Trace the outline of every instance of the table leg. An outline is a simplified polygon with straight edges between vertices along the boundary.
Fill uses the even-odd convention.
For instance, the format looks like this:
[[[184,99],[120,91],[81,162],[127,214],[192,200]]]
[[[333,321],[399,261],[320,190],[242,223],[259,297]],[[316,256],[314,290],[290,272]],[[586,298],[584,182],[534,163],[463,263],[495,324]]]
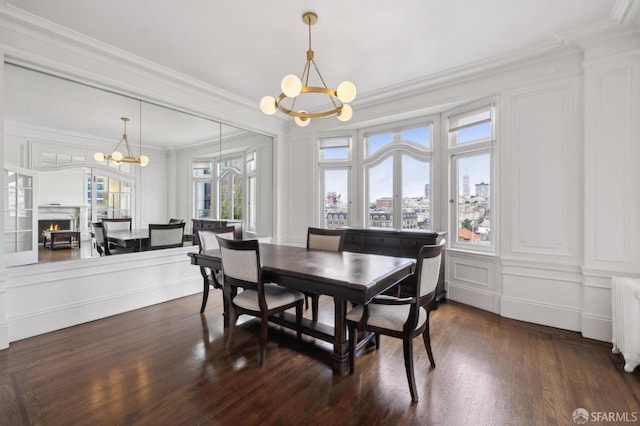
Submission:
[[[349,358],[347,333],[345,317],[346,313],[346,301],[338,298],[334,298],[335,319],[334,320],[334,348],[332,356],[331,354],[333,372],[340,374],[346,374],[349,370]]]

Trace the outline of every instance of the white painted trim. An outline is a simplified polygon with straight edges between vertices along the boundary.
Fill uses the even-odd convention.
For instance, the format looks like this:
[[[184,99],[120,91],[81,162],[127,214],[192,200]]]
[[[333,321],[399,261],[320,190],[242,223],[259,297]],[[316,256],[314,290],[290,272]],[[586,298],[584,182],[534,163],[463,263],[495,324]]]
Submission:
[[[458,302],[481,309],[498,314],[500,314],[500,305],[499,296],[495,294],[475,288],[471,288],[466,286],[452,283],[447,283],[447,299]]]
[[[582,335],[583,337],[597,340],[611,342],[612,338],[612,321],[611,317],[582,313]]]
[[[581,312],[577,309],[569,308],[561,306],[530,301],[526,300],[507,297],[501,297],[501,316],[518,320],[549,326],[568,330],[577,331],[581,331]]]

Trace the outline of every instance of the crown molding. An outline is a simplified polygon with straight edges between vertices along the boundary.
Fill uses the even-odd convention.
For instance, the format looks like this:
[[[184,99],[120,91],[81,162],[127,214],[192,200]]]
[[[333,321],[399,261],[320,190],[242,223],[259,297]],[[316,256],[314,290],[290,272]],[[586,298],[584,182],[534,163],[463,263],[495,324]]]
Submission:
[[[440,89],[453,84],[459,84],[497,73],[513,70],[544,61],[580,54],[580,50],[574,46],[566,46],[556,39],[552,41],[540,43],[527,48],[484,59],[462,66],[383,88],[383,89],[363,95],[360,101],[353,102],[354,108],[368,107],[385,102],[392,98],[397,98]]]
[[[619,23],[624,24],[636,25],[640,24],[640,2],[637,0],[618,0],[614,6],[612,10],[610,15],[612,19]]]

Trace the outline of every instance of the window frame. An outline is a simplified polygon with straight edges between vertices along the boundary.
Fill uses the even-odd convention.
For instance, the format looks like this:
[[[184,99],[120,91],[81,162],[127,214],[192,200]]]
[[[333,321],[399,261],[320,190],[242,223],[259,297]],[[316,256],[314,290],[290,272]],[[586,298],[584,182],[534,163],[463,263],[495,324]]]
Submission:
[[[433,115],[362,129],[359,139],[362,147],[361,151],[362,173],[362,198],[361,203],[363,211],[363,226],[371,226],[371,217],[369,213],[369,170],[391,157],[393,170],[392,175],[393,192],[392,196],[392,222],[390,228],[397,229],[411,229],[402,227],[403,223],[402,206],[403,195],[402,168],[402,156],[406,154],[413,159],[429,163],[429,213],[430,229],[434,224],[434,199],[433,184],[435,173],[435,164],[437,160],[437,145],[438,117]],[[428,148],[416,143],[410,143],[402,140],[402,132],[419,127],[430,127],[430,143]],[[376,134],[393,133],[392,141],[378,149],[367,157],[367,138]]]
[[[316,140],[315,152],[317,170],[315,174],[317,183],[314,198],[317,203],[315,223],[319,226],[324,228],[335,227],[328,224],[325,215],[325,199],[326,195],[325,184],[325,172],[329,170],[346,170],[347,174],[347,186],[349,198],[347,202],[347,214],[346,223],[340,226],[352,226],[354,223],[354,190],[355,186],[354,179],[354,160],[356,133],[351,131],[344,132],[324,132],[317,135]],[[324,140],[331,139],[338,139],[341,138],[347,138],[347,158],[343,159],[325,159],[321,154],[321,150],[327,148],[322,146]]]
[[[496,183],[495,174],[497,158],[496,154],[498,139],[496,132],[496,101],[485,99],[444,112],[442,117],[443,123],[443,132],[447,148],[446,154],[449,172],[449,215],[449,243],[451,248],[469,251],[492,253],[496,253],[497,230],[496,203]],[[460,193],[459,172],[457,165],[459,159],[485,154],[489,155],[489,201],[488,206],[491,223],[488,242],[487,244],[459,241],[458,231],[459,215],[459,201],[464,195]],[[488,110],[490,114],[490,137],[462,143],[456,143],[457,133],[460,129],[470,126],[451,126],[451,120],[466,117]]]

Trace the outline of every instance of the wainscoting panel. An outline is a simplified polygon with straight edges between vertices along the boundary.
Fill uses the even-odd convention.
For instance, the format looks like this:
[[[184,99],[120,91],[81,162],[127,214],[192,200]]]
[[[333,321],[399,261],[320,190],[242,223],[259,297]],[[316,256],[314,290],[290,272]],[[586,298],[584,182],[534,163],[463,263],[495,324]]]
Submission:
[[[582,291],[581,274],[577,271],[565,270],[551,266],[517,265],[511,265],[502,267],[502,283],[501,316],[576,331],[581,331],[581,301]]]
[[[496,263],[495,256],[474,254],[447,250],[446,267],[447,298],[453,300],[496,313],[499,313],[499,286],[496,277]]]
[[[8,326],[8,337],[10,342],[174,299],[197,293],[202,291],[202,278],[198,267],[191,265],[187,253],[198,247],[185,247],[180,249],[171,249],[51,263],[12,268],[8,270],[6,301],[6,319]],[[200,307],[194,306],[194,312],[198,312]]]

